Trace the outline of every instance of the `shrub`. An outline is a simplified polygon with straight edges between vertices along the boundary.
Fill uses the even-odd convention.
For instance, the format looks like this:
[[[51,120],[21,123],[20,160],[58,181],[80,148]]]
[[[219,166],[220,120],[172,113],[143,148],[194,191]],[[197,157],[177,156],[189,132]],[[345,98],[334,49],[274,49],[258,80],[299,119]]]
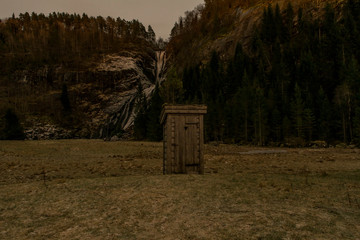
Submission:
[[[4,119],[5,125],[4,123],[4,128],[1,135],[2,135],[5,140],[24,140],[25,138],[25,136],[23,128],[20,123],[18,118],[14,111],[12,109],[8,109],[5,114]]]

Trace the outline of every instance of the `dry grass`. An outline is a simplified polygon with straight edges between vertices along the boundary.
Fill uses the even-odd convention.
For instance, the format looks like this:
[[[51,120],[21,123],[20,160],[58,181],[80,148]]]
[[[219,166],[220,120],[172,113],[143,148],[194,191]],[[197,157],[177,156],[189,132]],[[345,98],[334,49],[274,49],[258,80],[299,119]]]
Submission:
[[[332,149],[271,149],[273,150],[226,145],[214,146],[207,145],[205,149],[206,175],[162,175],[162,143],[126,142],[110,142],[82,140],[65,140],[67,141],[0,142],[0,239],[360,239],[360,150]]]

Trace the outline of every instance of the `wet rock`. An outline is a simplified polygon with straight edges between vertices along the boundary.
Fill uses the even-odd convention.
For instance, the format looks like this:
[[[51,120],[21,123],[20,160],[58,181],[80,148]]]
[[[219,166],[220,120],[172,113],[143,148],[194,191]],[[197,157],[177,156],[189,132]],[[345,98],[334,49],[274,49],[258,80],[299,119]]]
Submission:
[[[121,139],[117,136],[112,136],[114,137],[111,137],[110,141],[118,141]]]
[[[31,140],[42,140],[61,139],[65,139],[72,138],[73,136],[71,130],[66,129],[53,125],[48,124],[42,125],[39,123],[34,126],[25,130],[26,139]]]

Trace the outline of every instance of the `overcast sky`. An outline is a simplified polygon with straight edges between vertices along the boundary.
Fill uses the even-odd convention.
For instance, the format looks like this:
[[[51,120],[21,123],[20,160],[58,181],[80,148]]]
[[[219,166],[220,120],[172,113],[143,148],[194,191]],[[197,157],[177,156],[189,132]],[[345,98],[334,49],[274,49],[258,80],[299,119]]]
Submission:
[[[0,0],[0,18],[3,19],[12,16],[13,12],[17,16],[21,13],[28,12],[43,13],[46,15],[53,12],[59,12],[76,13],[80,14],[85,13],[90,16],[98,16],[100,15],[104,17],[110,16],[115,18],[120,17],[127,20],[137,19],[146,26],[151,25],[158,36],[167,39],[174,24],[180,16],[183,16],[185,11],[192,10],[198,5],[204,2],[204,0]]]

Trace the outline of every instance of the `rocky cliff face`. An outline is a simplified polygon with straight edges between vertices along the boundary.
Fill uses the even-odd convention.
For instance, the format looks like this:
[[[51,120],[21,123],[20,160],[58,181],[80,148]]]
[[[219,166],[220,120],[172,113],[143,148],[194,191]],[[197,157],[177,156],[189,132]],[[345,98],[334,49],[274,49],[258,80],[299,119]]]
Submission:
[[[157,52],[153,51],[149,53],[124,52],[116,54],[104,55],[100,61],[92,63],[88,68],[80,70],[70,70],[59,66],[43,67],[35,71],[29,70],[17,72],[14,77],[23,89],[31,89],[34,95],[38,92],[43,92],[38,96],[34,96],[32,103],[38,111],[43,104],[43,110],[48,117],[44,118],[44,114],[31,114],[31,104],[26,108],[30,112],[25,120],[26,135],[30,139],[91,138],[111,138],[131,131],[135,116],[137,90],[138,84],[142,85],[145,95],[150,98],[156,84],[162,81],[162,72],[165,66],[166,54],[161,51]],[[64,117],[61,111],[62,107],[60,102],[61,88],[63,84],[67,84],[72,111],[69,115]],[[58,119],[71,118],[64,124]]]
[[[319,17],[323,15],[327,4],[332,4],[339,12],[345,0],[292,0],[277,0],[273,1],[265,0],[254,0],[253,3],[246,7],[240,6],[234,4],[219,15],[212,14],[209,18],[202,16],[204,18],[197,22],[198,25],[206,26],[205,33],[199,34],[197,27],[186,29],[181,33],[170,40],[168,52],[171,57],[171,61],[181,68],[188,65],[198,64],[200,62],[207,62],[210,58],[212,50],[218,52],[223,59],[227,59],[232,56],[237,44],[240,43],[248,54],[251,54],[251,45],[252,37],[261,22],[264,10],[270,5],[272,6],[279,5],[281,11],[287,8],[289,2],[292,6],[295,13],[295,23],[297,20],[297,12],[301,7],[304,15],[309,15]],[[215,24],[215,19],[220,22],[219,25],[224,24],[219,31],[212,31],[211,29]],[[176,54],[172,48],[175,44]],[[191,36],[191,41],[188,40],[188,36]],[[184,19],[185,22],[190,20]]]
[[[237,42],[242,43],[244,49],[250,49],[251,37],[259,24],[260,24],[264,10],[267,7],[271,4],[271,6],[279,5],[280,10],[285,10],[290,2],[296,14],[299,8],[303,8],[303,14],[306,15],[316,16],[318,17],[323,15],[326,4],[333,4],[339,11],[344,1],[342,0],[297,0],[293,1],[285,0],[278,0],[276,1],[264,1],[249,8],[245,9],[238,7],[233,10],[232,14],[234,17],[234,27],[232,31],[230,31],[226,37],[216,39],[212,45],[214,49],[220,52],[229,53],[233,53]],[[294,21],[297,21],[297,16],[295,15]]]
[[[160,84],[163,80],[163,74],[166,63],[166,55],[164,51],[157,51],[155,54],[155,59],[152,64],[150,70],[152,69],[152,75],[150,77],[145,75],[143,65],[136,62],[134,58],[124,57],[126,58],[121,57],[107,56],[110,57],[109,62],[99,66],[100,71],[113,71],[118,72],[127,71],[131,71],[135,74],[130,75],[123,79],[122,84],[127,85],[124,89],[124,91],[112,93],[111,95],[108,95],[110,102],[104,110],[108,115],[107,119],[103,127],[100,131],[100,136],[108,139],[112,137],[111,130],[116,126],[124,131],[128,131],[133,125],[136,114],[136,109],[137,85],[140,81],[144,93],[147,98],[150,99],[155,88],[156,84]]]

